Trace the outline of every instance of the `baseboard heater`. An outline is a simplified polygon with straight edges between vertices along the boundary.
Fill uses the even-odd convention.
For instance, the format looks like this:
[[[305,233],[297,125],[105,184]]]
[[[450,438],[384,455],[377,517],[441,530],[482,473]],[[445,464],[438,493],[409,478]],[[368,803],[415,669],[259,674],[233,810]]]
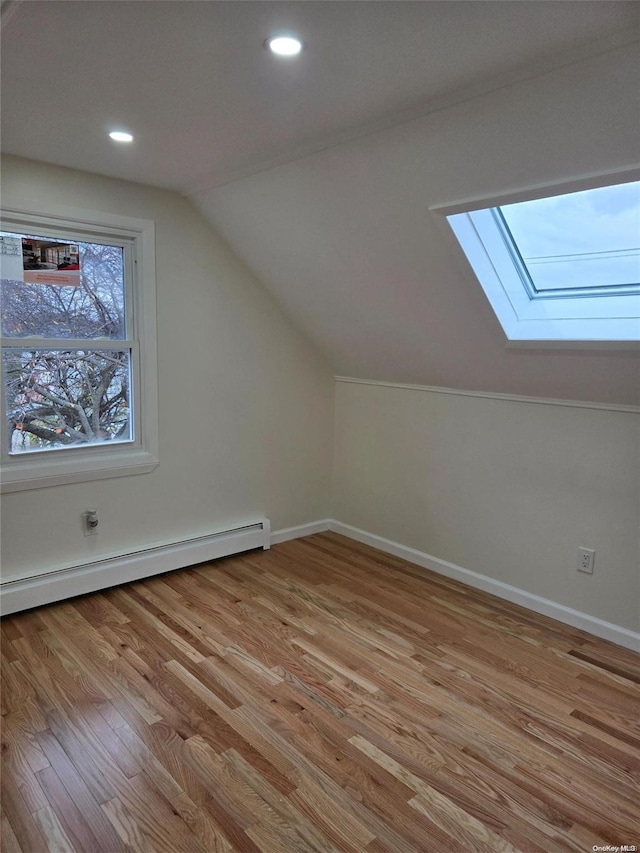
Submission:
[[[0,583],[0,611],[5,615],[113,586],[256,548],[269,549],[271,536],[269,519],[261,520],[225,530],[180,541],[155,545],[123,554],[104,558],[78,565],[56,569],[43,573],[22,576]]]

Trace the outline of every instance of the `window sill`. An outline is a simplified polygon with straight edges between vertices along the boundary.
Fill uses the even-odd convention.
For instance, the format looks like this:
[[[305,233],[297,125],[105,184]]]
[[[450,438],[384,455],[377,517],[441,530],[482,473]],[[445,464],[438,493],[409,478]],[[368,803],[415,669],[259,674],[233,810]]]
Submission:
[[[640,352],[640,341],[636,340],[586,340],[578,338],[572,339],[513,339],[506,339],[505,348],[514,349],[520,349],[572,351],[605,351]]]
[[[138,449],[122,449],[94,455],[90,460],[85,457],[72,459],[61,458],[44,460],[41,454],[35,455],[33,459],[26,460],[21,458],[19,464],[14,467],[10,464],[3,465],[0,492],[5,493],[34,489],[147,473],[157,467],[158,459],[153,453]]]

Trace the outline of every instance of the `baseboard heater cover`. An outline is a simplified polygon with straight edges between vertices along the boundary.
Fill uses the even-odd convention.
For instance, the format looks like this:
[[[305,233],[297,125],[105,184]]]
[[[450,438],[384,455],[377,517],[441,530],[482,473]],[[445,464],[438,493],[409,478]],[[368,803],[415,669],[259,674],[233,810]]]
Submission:
[[[206,535],[176,542],[157,545],[120,555],[105,558],[32,576],[23,576],[8,580],[0,585],[0,609],[3,616],[23,610],[159,574],[191,565],[257,548],[269,549],[271,539],[270,520],[261,519],[255,522]]]

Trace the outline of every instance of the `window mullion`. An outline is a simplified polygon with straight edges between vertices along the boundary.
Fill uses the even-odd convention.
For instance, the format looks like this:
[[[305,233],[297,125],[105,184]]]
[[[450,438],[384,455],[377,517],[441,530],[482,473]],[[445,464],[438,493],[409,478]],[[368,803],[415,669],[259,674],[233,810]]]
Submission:
[[[125,332],[128,339],[138,339],[139,335],[139,331],[137,328],[137,314],[135,306],[135,300],[134,285],[137,261],[134,246],[125,246],[123,256],[126,273],[124,282],[125,286]]]

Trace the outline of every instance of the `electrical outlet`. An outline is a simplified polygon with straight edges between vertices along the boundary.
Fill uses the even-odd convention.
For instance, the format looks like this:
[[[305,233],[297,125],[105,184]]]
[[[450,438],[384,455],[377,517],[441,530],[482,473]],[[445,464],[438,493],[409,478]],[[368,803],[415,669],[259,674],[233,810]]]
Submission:
[[[86,510],[83,514],[84,526],[84,536],[97,535],[98,531],[98,524],[99,522],[97,509]]]
[[[589,549],[590,548],[579,547],[578,551],[577,570],[584,573],[593,574],[594,568],[595,550]]]

